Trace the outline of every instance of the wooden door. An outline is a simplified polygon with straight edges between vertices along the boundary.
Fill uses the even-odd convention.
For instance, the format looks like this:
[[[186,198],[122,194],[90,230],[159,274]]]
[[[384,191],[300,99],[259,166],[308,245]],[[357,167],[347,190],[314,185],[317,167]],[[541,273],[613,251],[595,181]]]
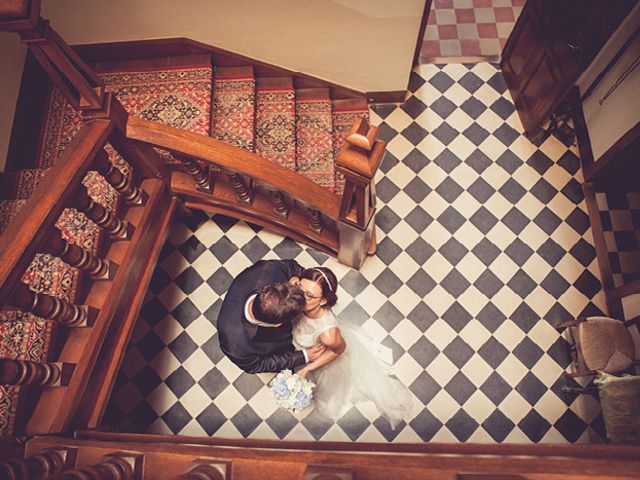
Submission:
[[[638,0],[528,0],[505,46],[500,66],[527,135],[532,136],[539,132],[557,105],[565,96],[611,35]]]

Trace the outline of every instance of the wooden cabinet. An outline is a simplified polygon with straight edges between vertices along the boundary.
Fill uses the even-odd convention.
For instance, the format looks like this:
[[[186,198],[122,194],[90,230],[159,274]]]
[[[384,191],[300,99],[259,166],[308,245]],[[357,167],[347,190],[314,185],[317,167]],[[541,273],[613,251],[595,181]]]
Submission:
[[[532,136],[539,132],[554,110],[624,18],[638,0],[528,0],[506,44],[502,55],[501,68],[527,135]]]

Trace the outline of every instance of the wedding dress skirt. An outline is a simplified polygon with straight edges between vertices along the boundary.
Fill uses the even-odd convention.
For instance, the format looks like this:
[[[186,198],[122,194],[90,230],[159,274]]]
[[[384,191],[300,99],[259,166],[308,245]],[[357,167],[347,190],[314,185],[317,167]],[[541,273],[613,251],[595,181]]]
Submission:
[[[387,375],[390,365],[385,365],[380,358],[380,346],[371,341],[359,326],[341,319],[339,323],[331,311],[327,310],[323,316],[316,319],[312,319],[302,316],[293,327],[293,339],[297,347],[308,348],[318,343],[318,336],[331,328],[338,327],[346,343],[345,351],[333,361],[310,373],[309,377],[316,385],[314,396],[315,407],[327,417],[337,420],[344,406],[370,400],[375,404],[379,412],[385,416],[394,430],[402,418],[408,421],[411,408],[412,396],[408,389],[397,379]]]

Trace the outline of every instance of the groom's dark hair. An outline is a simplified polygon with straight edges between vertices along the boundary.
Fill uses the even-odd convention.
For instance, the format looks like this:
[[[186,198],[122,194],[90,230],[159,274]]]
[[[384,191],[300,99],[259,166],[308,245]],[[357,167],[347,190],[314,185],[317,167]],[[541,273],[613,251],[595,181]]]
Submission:
[[[305,303],[305,298],[303,293],[299,286],[288,283],[278,283],[269,285],[260,289],[252,305],[252,311],[257,320],[271,324],[289,323],[299,316]]]

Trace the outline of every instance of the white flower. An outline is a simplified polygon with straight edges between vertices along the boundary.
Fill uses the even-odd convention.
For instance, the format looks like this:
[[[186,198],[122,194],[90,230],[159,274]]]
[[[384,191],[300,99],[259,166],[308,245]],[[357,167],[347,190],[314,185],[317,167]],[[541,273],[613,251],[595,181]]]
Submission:
[[[312,400],[312,391],[315,386],[312,382],[293,373],[289,370],[284,370],[276,375],[269,385],[276,404],[282,408],[292,412],[299,412],[311,404]]]

